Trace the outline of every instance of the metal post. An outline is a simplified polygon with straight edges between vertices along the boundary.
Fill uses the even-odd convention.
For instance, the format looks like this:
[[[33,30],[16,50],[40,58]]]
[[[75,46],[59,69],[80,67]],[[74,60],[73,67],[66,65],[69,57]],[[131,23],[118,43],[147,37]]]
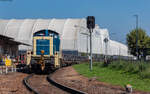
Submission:
[[[88,34],[87,36],[87,57],[88,55]]]
[[[15,67],[15,71],[14,69],[15,73],[17,69],[16,68],[16,64]]]
[[[119,63],[121,60],[120,55],[121,53],[121,49],[119,45]]]
[[[107,46],[108,40],[107,38],[104,39],[105,45],[105,57],[107,57],[107,51],[108,47],[107,49],[108,44]]]
[[[11,71],[14,72],[13,68],[13,64],[11,67]]]
[[[2,66],[0,66],[0,72],[2,75]]]
[[[95,17],[93,16],[88,16],[87,19],[87,28],[89,29],[90,35],[90,69],[92,72],[92,34],[93,30],[95,27]]]
[[[107,42],[105,42],[105,54],[107,57]]]
[[[136,21],[136,28],[137,32],[136,30],[137,34],[137,42],[136,44],[137,46],[136,45],[137,49],[136,47],[137,53],[138,60],[139,59],[138,46],[138,16],[137,14]]]
[[[7,74],[8,72],[8,67],[7,66],[5,67],[6,69],[5,73]]]
[[[2,66],[2,74],[3,72],[3,64]]]
[[[92,72],[92,33],[93,29],[90,29],[90,69]]]
[[[137,59],[139,59],[138,46],[138,15],[134,15],[136,18],[136,51]]]

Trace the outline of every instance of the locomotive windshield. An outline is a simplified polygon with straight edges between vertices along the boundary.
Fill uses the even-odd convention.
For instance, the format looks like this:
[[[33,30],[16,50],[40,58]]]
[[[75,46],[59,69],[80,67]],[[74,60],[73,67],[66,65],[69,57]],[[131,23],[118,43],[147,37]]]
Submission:
[[[46,53],[43,54],[46,55],[54,54],[59,51],[60,44],[60,40],[59,35],[57,32],[50,30],[42,30],[35,32],[33,35],[34,42],[33,40],[35,47],[34,49],[36,50],[35,53],[36,55],[40,55],[41,54],[41,50],[42,50]]]
[[[59,34],[57,32],[50,30],[42,30],[35,32],[33,36],[49,36],[58,37]]]

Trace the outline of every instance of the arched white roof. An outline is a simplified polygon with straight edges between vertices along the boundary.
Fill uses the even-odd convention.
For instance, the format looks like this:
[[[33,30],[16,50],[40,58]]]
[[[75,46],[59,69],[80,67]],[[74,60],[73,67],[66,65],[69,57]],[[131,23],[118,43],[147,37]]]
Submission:
[[[89,39],[85,34],[89,34],[88,30],[86,27],[86,20],[85,18],[79,19],[73,19],[67,18],[69,19],[15,19],[5,20],[1,19],[0,22],[0,35],[2,35],[13,38],[17,41],[19,41],[27,44],[32,45],[32,39],[33,33],[43,29],[48,29],[53,30],[59,33],[60,34],[61,42],[61,49],[64,50],[77,50],[80,52],[87,52],[87,43],[88,43],[88,53],[89,51],[90,44]],[[106,48],[109,55],[127,55],[128,49],[125,45],[109,39],[109,33],[107,29],[102,29],[97,25],[96,24],[94,31],[93,29],[92,37],[93,53],[98,54],[106,54]],[[31,49],[33,47],[21,46],[19,48],[24,50]],[[106,47],[106,43],[104,41],[105,38],[108,38],[108,47]],[[87,38],[88,38],[88,42],[87,42]]]

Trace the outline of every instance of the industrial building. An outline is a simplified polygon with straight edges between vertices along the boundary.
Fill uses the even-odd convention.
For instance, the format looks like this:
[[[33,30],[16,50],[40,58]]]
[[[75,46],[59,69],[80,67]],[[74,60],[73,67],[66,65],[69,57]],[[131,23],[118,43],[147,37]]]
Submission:
[[[0,35],[0,53],[1,55],[5,55],[14,56],[14,57],[18,55],[18,45],[22,43],[20,43],[15,41],[14,42],[12,38]]]
[[[1,35],[0,36],[0,55],[4,55],[2,56],[7,55],[8,55],[12,57],[14,57],[18,56],[19,52],[18,54],[19,50],[18,47],[19,49],[19,45],[28,45],[23,43],[22,43],[18,41],[15,41],[13,38]]]
[[[69,19],[13,19],[7,20],[1,19],[0,22],[0,35],[10,37],[14,39],[14,41],[18,41],[25,44],[32,45],[32,41],[33,33],[38,31],[40,30],[47,29],[55,31],[59,33],[61,41],[61,50],[66,51],[77,51],[80,53],[85,53],[90,52],[89,47],[90,47],[90,43],[88,34],[89,34],[88,30],[86,27],[86,20],[85,18],[81,19],[73,19],[67,18]],[[128,47],[125,45],[116,41],[111,40],[109,37],[109,33],[107,29],[103,29],[99,27],[101,26],[96,25],[95,29],[93,30],[92,37],[92,42],[93,48],[92,50],[94,54],[99,54],[116,55],[129,56],[128,51]],[[19,46],[19,50],[32,50],[32,46],[28,46],[23,45]],[[107,38],[107,42],[103,41]]]

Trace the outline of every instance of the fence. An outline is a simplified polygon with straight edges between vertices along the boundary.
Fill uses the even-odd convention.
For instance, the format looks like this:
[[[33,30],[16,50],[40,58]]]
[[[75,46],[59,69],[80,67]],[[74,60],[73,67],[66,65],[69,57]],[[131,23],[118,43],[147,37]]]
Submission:
[[[6,74],[10,72],[16,72],[17,69],[15,65],[8,66],[2,65],[0,67],[0,73],[3,74],[3,73]]]

